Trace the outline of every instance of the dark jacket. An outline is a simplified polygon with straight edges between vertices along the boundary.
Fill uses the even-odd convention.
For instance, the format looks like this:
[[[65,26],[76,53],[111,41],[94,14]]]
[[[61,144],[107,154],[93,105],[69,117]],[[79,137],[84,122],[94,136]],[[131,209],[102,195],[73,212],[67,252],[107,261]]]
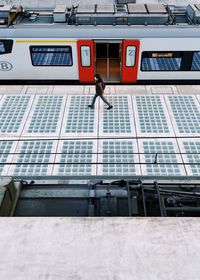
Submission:
[[[102,83],[100,82],[96,82],[96,93],[100,94],[98,95],[103,95],[104,91],[102,85]]]

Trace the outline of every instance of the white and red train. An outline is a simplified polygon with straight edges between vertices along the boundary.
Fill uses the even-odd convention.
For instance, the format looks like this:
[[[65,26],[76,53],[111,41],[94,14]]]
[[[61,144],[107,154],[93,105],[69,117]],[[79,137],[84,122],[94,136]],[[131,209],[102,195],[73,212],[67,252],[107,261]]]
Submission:
[[[145,24],[132,24],[128,22],[129,17],[133,20],[137,13],[127,13],[127,19],[116,17],[116,13],[109,15],[115,18],[114,24],[103,23],[106,18],[102,17],[102,24],[95,24],[81,23],[81,18],[71,15],[67,21],[65,16],[64,22],[54,21],[56,13],[32,12],[19,12],[9,23],[1,20],[1,7],[0,11],[0,30],[0,82],[5,83],[22,81],[27,82],[41,81],[69,83],[94,83],[94,73],[100,73],[107,83],[121,83],[125,84],[150,83],[195,82],[200,83],[200,29],[197,17],[192,18],[189,12],[179,12],[169,13],[169,7],[163,6],[167,12],[162,15],[168,20],[160,25],[158,13],[149,13],[143,14]],[[194,10],[198,8],[189,6]],[[149,18],[151,24],[147,23]],[[152,23],[155,18],[155,24]]]

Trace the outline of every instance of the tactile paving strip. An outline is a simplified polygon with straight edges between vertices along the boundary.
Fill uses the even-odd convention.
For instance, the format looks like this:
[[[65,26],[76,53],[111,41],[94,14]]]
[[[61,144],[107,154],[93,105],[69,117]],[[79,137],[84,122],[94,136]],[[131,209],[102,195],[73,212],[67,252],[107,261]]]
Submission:
[[[33,175],[37,176],[52,175],[52,173],[53,165],[48,165],[48,163],[54,163],[55,155],[50,153],[56,153],[57,141],[45,141],[41,140],[43,141],[24,141],[20,142],[17,148],[16,152],[21,154],[19,154],[14,156],[12,162],[15,163],[19,163],[16,165],[12,165],[9,170],[9,174],[18,176],[21,175]],[[28,163],[26,164],[19,164],[21,163]],[[30,163],[32,164],[27,164]]]
[[[112,104],[113,108],[109,110],[107,110],[107,105],[103,103],[103,102],[100,98],[100,104],[99,123],[100,127],[99,128],[99,132],[100,136],[106,136],[119,137],[119,135],[124,136],[131,136],[135,135],[135,131],[134,122],[132,111],[131,97],[129,96],[111,96],[111,95],[105,98]]]
[[[179,136],[196,136],[200,135],[200,107],[197,100],[195,96],[168,96],[164,98],[166,98],[166,102],[167,102],[173,124],[176,131],[176,135]]]
[[[135,96],[137,97],[132,97],[133,99],[134,115],[135,113],[136,119],[137,135],[140,136],[151,137],[155,136],[159,136],[164,137],[174,136],[173,129],[169,120],[169,118],[163,97],[157,96]]]
[[[0,104],[0,131],[1,137],[4,136],[20,136],[25,122],[28,115],[29,110],[34,97],[33,96],[15,95],[11,95],[7,96],[4,96],[1,101]]]
[[[66,97],[62,96],[50,96],[44,95],[46,96],[36,96],[34,103],[24,130],[22,136],[32,137],[40,137],[59,136],[61,125],[61,121],[63,118],[64,107],[65,103]]]
[[[183,153],[182,157],[183,157],[185,163],[191,163],[191,165],[186,164],[185,167],[187,171],[188,175],[193,175],[200,176],[200,139],[180,139],[178,140],[180,148]],[[188,154],[183,154],[186,153]],[[195,164],[196,163],[198,164]]]
[[[56,156],[56,162],[58,162],[63,163],[58,165],[56,164],[54,168],[54,175],[64,175],[68,176],[75,175],[73,176],[80,175],[78,176],[85,175],[96,175],[97,148],[97,146],[96,141],[86,141],[82,140],[78,141],[60,141],[59,144],[58,149],[58,153],[63,153]]]
[[[63,136],[72,137],[96,137],[97,135],[98,113],[98,101],[95,105],[95,109],[92,109],[88,108],[88,105],[91,104],[92,98],[92,96],[88,96],[79,95],[75,96],[69,96],[69,97],[67,101],[66,109],[63,122],[61,135]]]
[[[9,166],[8,164],[4,165],[1,163],[11,163],[13,155],[9,154],[15,152],[15,149],[17,145],[17,141],[0,141],[0,161],[1,165],[0,166],[0,175],[10,175],[6,173],[8,172]]]
[[[173,139],[168,140],[164,140],[158,139],[160,140],[139,140],[139,145],[140,159],[142,171],[142,175],[157,175],[159,176],[172,175],[176,176],[181,175],[186,175],[185,172],[180,154],[180,152],[176,143]],[[182,163],[178,166],[177,163]],[[156,152],[157,154],[157,160],[156,157]]]
[[[98,175],[105,175],[114,176],[118,175],[121,176],[125,176],[140,175],[140,169],[138,153],[137,144],[135,140],[99,140],[98,157],[98,163],[104,163],[98,165]]]

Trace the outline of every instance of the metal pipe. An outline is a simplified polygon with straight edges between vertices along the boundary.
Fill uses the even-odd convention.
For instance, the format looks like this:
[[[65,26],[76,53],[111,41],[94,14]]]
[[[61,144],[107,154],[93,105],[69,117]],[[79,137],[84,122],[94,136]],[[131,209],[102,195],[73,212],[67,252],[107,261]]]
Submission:
[[[155,181],[154,184],[157,192],[159,205],[160,209],[160,213],[162,217],[165,217],[166,215],[165,207],[162,198],[161,200],[161,196],[158,183]]]

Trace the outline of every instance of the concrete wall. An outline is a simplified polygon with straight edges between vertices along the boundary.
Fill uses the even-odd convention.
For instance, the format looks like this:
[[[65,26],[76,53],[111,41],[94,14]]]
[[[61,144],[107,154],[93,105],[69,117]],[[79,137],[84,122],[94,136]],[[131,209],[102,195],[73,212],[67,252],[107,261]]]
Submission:
[[[0,218],[0,250],[1,254],[0,269],[0,279],[4,280],[37,280],[55,280],[59,279],[70,280],[94,279],[111,280],[167,280],[171,279],[182,280],[200,280],[200,267],[199,263],[200,255],[200,220],[197,218]]]

